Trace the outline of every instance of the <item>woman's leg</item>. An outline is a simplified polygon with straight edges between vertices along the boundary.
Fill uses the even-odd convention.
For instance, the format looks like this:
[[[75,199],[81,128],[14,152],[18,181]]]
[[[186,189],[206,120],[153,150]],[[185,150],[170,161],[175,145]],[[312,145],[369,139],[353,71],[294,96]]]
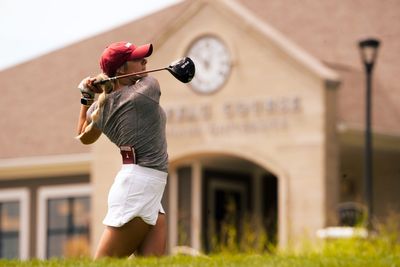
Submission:
[[[137,255],[142,256],[161,256],[165,254],[166,246],[166,218],[165,214],[159,213],[159,215],[155,226],[151,226],[143,241],[140,245],[136,253]]]
[[[107,226],[103,233],[101,238],[96,252],[94,258],[96,259],[104,257],[127,257],[137,250],[140,245],[143,241],[145,237],[148,233],[150,229],[150,225],[146,224],[141,218],[136,217],[124,225],[120,227],[113,227]]]

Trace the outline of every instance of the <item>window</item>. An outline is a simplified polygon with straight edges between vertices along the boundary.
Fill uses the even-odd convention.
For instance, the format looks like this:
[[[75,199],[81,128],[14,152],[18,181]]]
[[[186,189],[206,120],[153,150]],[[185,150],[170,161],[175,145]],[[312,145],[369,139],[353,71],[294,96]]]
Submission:
[[[24,259],[28,258],[28,234],[29,228],[28,215],[28,204],[29,194],[27,189],[9,189],[5,190],[0,190],[0,258],[17,259]]]
[[[39,214],[38,237],[38,258],[67,257],[89,256],[90,251],[89,247],[90,219],[90,185],[83,185],[62,186],[52,187],[44,187],[39,190]]]

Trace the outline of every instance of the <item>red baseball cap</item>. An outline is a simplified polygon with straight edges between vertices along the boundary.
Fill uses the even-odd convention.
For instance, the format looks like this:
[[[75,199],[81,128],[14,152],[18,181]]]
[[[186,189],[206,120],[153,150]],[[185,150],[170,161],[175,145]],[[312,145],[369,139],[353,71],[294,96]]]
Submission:
[[[104,50],[100,59],[100,66],[102,70],[107,76],[111,77],[115,76],[117,69],[123,65],[126,62],[131,60],[144,58],[149,56],[152,54],[153,48],[152,44],[147,44],[140,46],[136,46],[129,42],[121,41],[123,42],[119,42],[113,43],[106,47],[106,49]]]

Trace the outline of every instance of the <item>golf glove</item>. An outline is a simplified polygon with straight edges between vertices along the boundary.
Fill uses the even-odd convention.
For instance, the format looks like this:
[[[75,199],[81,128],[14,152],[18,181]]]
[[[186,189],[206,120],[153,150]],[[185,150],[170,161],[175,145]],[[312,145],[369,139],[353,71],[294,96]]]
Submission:
[[[89,106],[94,102],[95,94],[95,93],[86,86],[87,80],[91,77],[86,77],[79,83],[78,88],[80,91],[82,96],[81,99],[81,104],[88,106]]]

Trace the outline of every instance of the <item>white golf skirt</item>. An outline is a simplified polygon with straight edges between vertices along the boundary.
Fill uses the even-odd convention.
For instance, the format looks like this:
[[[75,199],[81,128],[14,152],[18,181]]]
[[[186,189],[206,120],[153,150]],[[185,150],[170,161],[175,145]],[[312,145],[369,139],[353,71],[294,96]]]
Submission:
[[[167,173],[153,169],[133,164],[124,164],[115,179],[110,189],[108,197],[108,211],[103,221],[103,224],[115,227],[120,227],[136,217],[142,218],[144,222],[150,225],[155,225],[158,217],[158,212],[165,213],[161,204],[161,200],[166,185]]]

